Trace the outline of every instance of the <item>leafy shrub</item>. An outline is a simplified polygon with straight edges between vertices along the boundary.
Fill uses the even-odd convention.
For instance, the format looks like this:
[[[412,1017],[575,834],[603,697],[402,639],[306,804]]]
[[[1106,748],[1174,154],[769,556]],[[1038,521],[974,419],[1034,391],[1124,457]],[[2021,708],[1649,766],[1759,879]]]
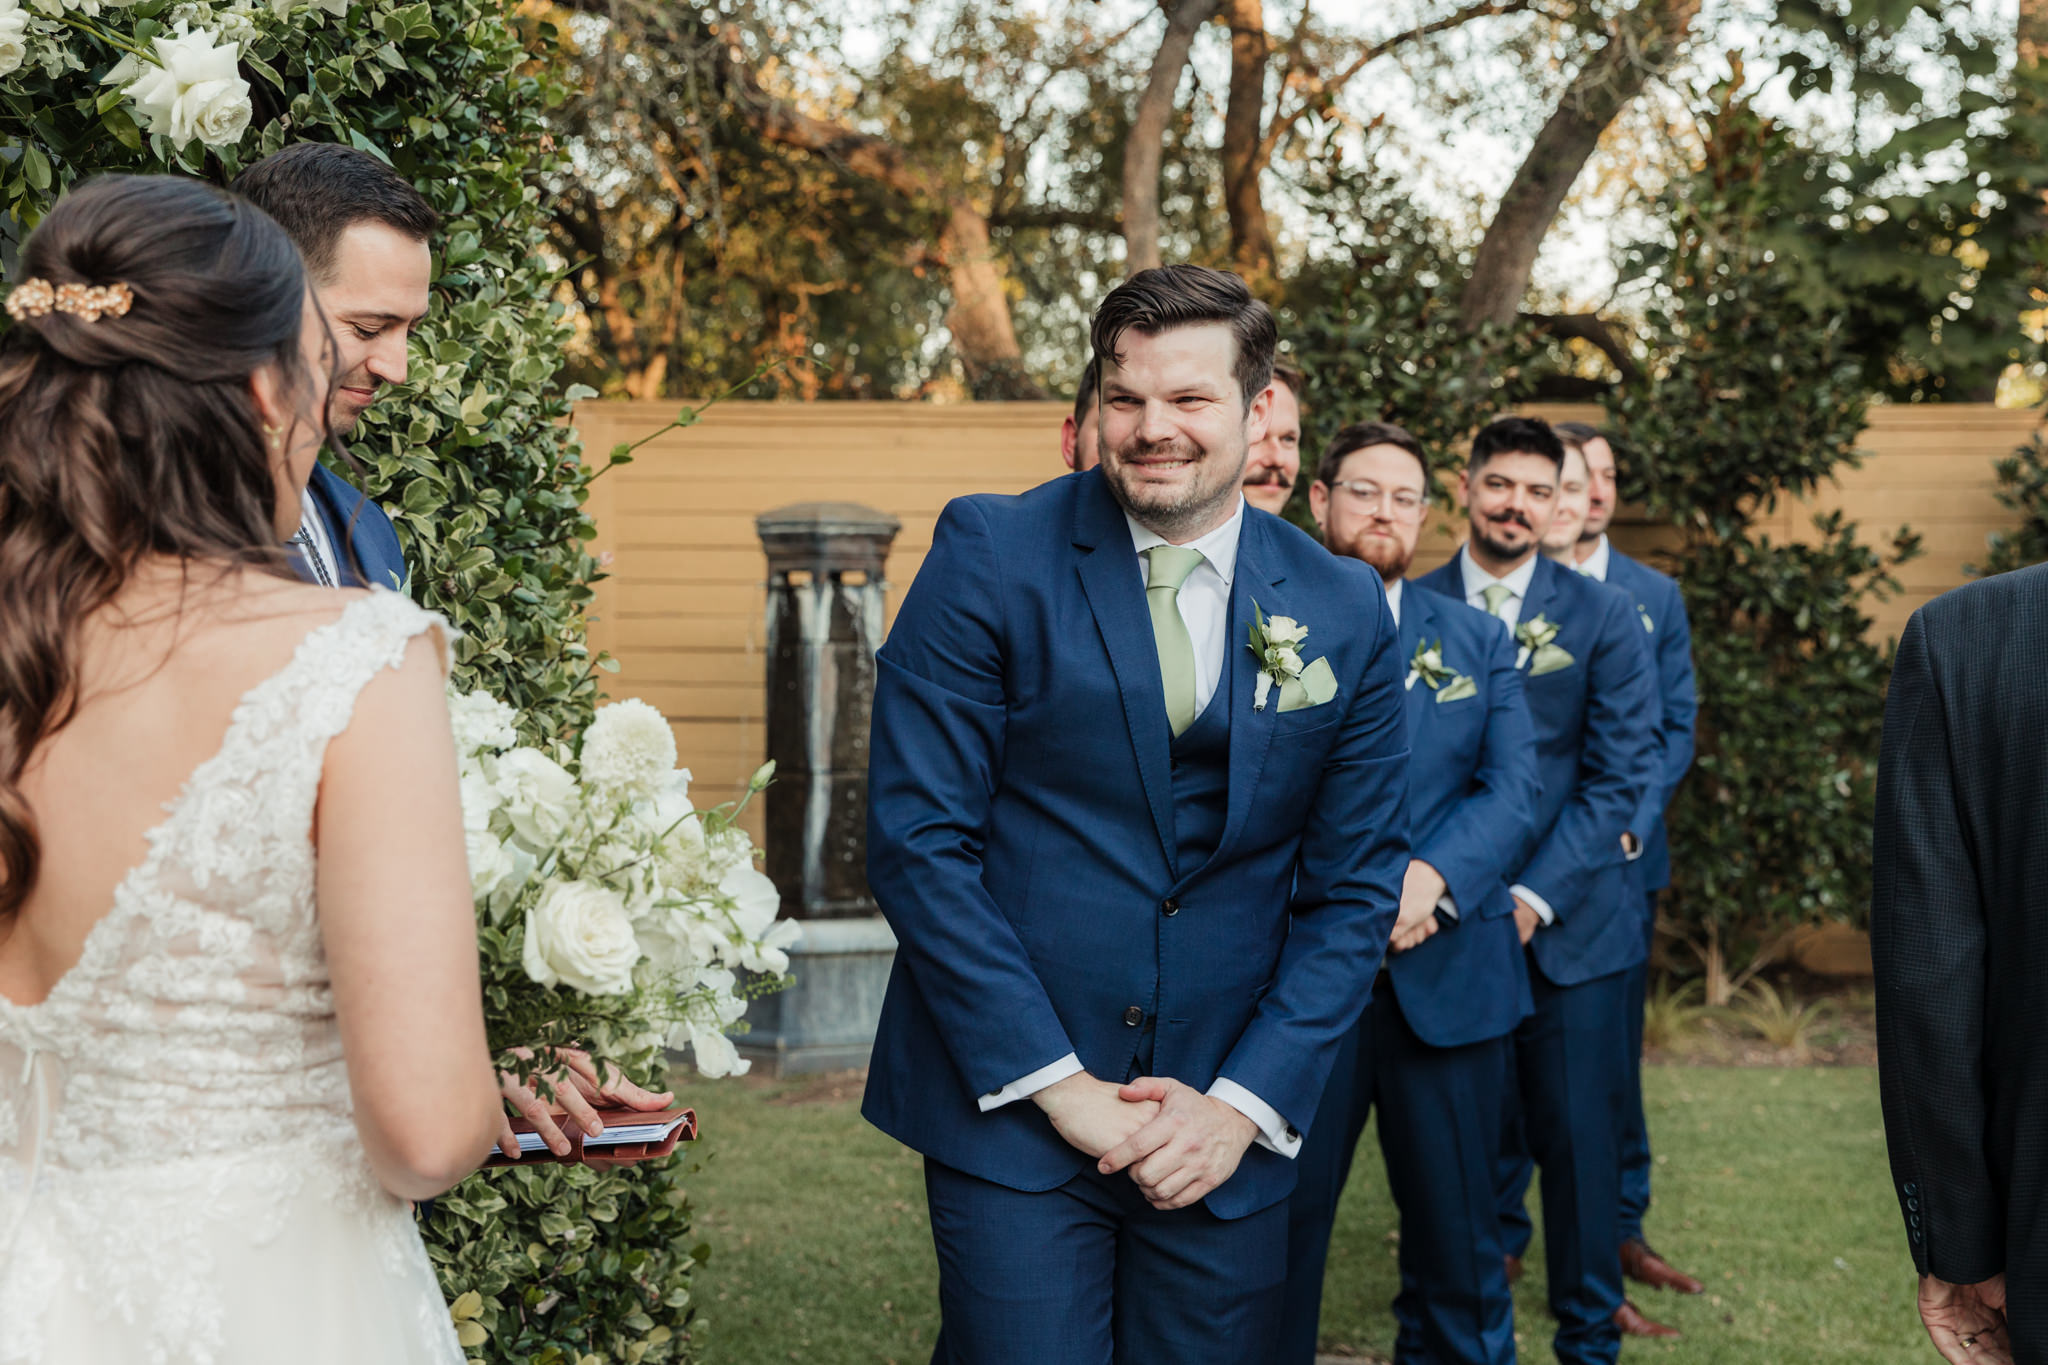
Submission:
[[[1996,465],[1998,488],[1995,496],[2000,504],[2020,516],[2019,524],[2011,530],[1992,532],[1987,539],[1988,552],[1983,565],[1964,565],[1964,572],[1973,577],[1984,577],[2048,561],[2048,449],[2039,433]]]

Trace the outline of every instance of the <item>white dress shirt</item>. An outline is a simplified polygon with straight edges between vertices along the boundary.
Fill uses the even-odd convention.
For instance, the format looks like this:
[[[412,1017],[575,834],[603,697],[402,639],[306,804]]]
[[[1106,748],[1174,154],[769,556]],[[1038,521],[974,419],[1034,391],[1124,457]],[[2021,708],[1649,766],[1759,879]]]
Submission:
[[[301,531],[306,537],[319,571],[317,580],[332,585],[338,585],[342,582],[337,555],[324,520],[315,507],[309,494],[302,494]]]
[[[1200,551],[1204,560],[1184,582],[1176,599],[1190,637],[1195,658],[1196,712],[1198,717],[1215,695],[1223,673],[1229,627],[1230,593],[1246,505],[1241,497],[1229,521],[1183,547]],[[1218,1077],[1206,1092],[1250,1118],[1259,1130],[1256,1143],[1289,1158],[1297,1155],[1303,1139],[1272,1106],[1227,1077]],[[1030,1096],[1085,1069],[1076,1054],[1071,1053],[977,1100],[980,1111],[987,1112]],[[1149,562],[1143,553],[1151,547],[1172,543],[1127,517],[1141,583],[1149,579]]]
[[[1590,556],[1574,565],[1578,572],[1603,583],[1607,580],[1611,556],[1611,549],[1607,536],[1603,533],[1599,538],[1595,549]]]
[[[1401,616],[1401,608],[1404,585],[1404,580],[1397,579],[1390,584],[1385,584],[1386,598],[1394,624],[1399,628]]]
[[[1511,594],[1494,614],[1506,621],[1511,631],[1518,625],[1521,610],[1537,571],[1537,554],[1531,554],[1519,567],[1498,579],[1476,565],[1467,549],[1461,549],[1458,556],[1463,585],[1469,605],[1483,611],[1488,611],[1483,589],[1498,583],[1509,587]],[[1545,899],[1523,884],[1510,886],[1510,893],[1534,911],[1543,925],[1554,924],[1555,912]]]

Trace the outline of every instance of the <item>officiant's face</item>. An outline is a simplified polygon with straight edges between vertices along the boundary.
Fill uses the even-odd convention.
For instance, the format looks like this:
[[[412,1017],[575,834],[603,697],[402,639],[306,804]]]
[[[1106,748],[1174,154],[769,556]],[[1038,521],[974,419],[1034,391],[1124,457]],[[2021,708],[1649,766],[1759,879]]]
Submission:
[[[1133,518],[1165,537],[1186,542],[1223,523],[1235,508],[1251,444],[1265,437],[1271,390],[1260,392],[1247,409],[1235,372],[1235,340],[1226,324],[1217,323],[1174,328],[1151,336],[1128,331],[1120,340],[1121,360],[1104,357],[1101,380],[1103,408],[1100,442],[1103,472],[1116,496]]]
[[[314,285],[331,323],[338,350],[339,382],[330,403],[329,421],[337,435],[349,432],[386,386],[406,382],[409,337],[430,306],[431,256],[429,245],[378,221],[355,222],[341,233],[330,269]]]

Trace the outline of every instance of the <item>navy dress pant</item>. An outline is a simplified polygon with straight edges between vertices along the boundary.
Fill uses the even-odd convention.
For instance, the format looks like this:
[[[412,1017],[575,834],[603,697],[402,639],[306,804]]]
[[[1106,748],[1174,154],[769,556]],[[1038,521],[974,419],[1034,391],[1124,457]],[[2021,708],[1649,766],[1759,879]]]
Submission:
[[[1647,960],[1629,971],[1628,1041],[1630,1061],[1623,1115],[1624,1126],[1620,1141],[1621,1176],[1620,1197],[1620,1237],[1622,1241],[1643,1238],[1643,1220],[1650,1203],[1652,1158],[1641,1086],[1643,1031],[1649,970]],[[1657,893],[1653,891],[1647,894],[1645,928],[1646,940],[1654,936]]]
[[[1126,1173],[1102,1177],[1091,1164],[1064,1185],[1045,1192],[1025,1192],[995,1184],[927,1159],[925,1169],[932,1230],[938,1259],[942,1326],[932,1365],[1239,1365],[1270,1359],[1278,1336],[1286,1260],[1287,1206],[1285,1200],[1241,1219],[1221,1220],[1201,1204],[1170,1212],[1152,1209]]]
[[[1344,1041],[1327,1090],[1297,1158],[1299,1182],[1289,1205],[1287,1293],[1281,1350],[1267,1358],[1281,1365],[1313,1365],[1327,1255],[1335,1210],[1368,1115],[1376,1108],[1388,1181],[1400,1214],[1397,1362],[1401,1365],[1513,1365],[1513,1304],[1500,1257],[1492,1164],[1509,1040],[1503,1038],[1457,1048],[1434,1048],[1422,1042],[1409,1027],[1392,992],[1382,980],[1359,1024]]]
[[[1531,1163],[1540,1168],[1549,1305],[1559,1324],[1553,1346],[1561,1365],[1613,1365],[1621,1342],[1612,1317],[1624,1299],[1619,1257],[1620,1143],[1629,1072],[1627,1045],[1628,972],[1619,972],[1567,988],[1551,984],[1532,964],[1530,975],[1535,1012],[1517,1029],[1514,1046],[1519,1103],[1516,1119],[1503,1125],[1505,1140],[1518,1132],[1526,1154],[1519,1163],[1507,1155],[1495,1165],[1503,1245],[1509,1254],[1522,1254],[1528,1244],[1528,1221],[1523,1208]]]

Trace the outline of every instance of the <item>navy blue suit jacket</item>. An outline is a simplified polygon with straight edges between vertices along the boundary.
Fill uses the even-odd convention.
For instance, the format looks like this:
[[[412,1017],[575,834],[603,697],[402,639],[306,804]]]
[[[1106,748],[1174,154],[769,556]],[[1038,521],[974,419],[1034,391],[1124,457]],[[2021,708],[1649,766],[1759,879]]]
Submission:
[[[1570,986],[1627,969],[1645,959],[1640,900],[1634,897],[1621,840],[1647,789],[1657,706],[1645,632],[1627,594],[1540,557],[1518,620],[1525,625],[1542,616],[1560,628],[1554,643],[1573,657],[1572,665],[1536,677],[1524,666],[1525,695],[1535,729],[1541,793],[1536,810],[1536,834],[1528,860],[1507,879],[1543,896],[1555,913],[1555,923],[1537,930],[1530,949],[1537,966],[1554,985]],[[1463,604],[1462,549],[1452,560],[1416,582]]]
[[[397,533],[386,513],[374,501],[325,466],[316,463],[307,490],[309,501],[323,522],[339,563],[342,587],[379,587],[402,590],[408,577]]]
[[[1613,548],[1610,541],[1607,583],[1627,593],[1634,601],[1639,622],[1644,626],[1655,666],[1660,718],[1654,740],[1655,759],[1654,776],[1629,827],[1645,849],[1632,868],[1643,891],[1654,892],[1671,884],[1670,858],[1663,814],[1692,763],[1697,702],[1688,619],[1677,582]]]
[[[877,1033],[863,1112],[877,1127],[943,1164],[1018,1190],[1054,1189],[1089,1164],[1027,1099],[982,1113],[976,1101],[1073,1052],[1096,1078],[1122,1082],[1138,1062],[1143,1020],[1154,1024],[1151,1072],[1203,1090],[1225,1075],[1307,1130],[1341,1039],[1364,1007],[1393,922],[1408,857],[1405,736],[1394,630],[1377,577],[1273,516],[1247,510],[1233,580],[1225,665],[1213,704],[1230,707],[1228,807],[1218,848],[1200,867],[1178,858],[1164,689],[1129,525],[1099,472],[1088,471],[1016,496],[977,495],[950,502],[879,659],[870,746],[869,883],[900,942]],[[1285,712],[1253,709],[1257,663],[1247,643],[1254,602],[1269,615],[1291,615],[1308,628],[1303,658],[1327,657],[1339,690],[1327,704]],[[1295,1184],[1293,1162],[1257,1145],[1206,1203],[1220,1217],[1240,1217],[1284,1199]]]
[[[1398,639],[1404,668],[1420,643],[1439,644],[1445,667],[1473,679],[1477,694],[1445,703],[1420,679],[1405,693],[1409,748],[1409,815],[1414,856],[1442,873],[1458,914],[1421,945],[1388,958],[1390,984],[1405,1021],[1426,1044],[1451,1048],[1507,1035],[1530,1010],[1530,990],[1506,879],[1527,857],[1539,794],[1535,741],[1512,637],[1500,619],[1412,584],[1403,589]]]

